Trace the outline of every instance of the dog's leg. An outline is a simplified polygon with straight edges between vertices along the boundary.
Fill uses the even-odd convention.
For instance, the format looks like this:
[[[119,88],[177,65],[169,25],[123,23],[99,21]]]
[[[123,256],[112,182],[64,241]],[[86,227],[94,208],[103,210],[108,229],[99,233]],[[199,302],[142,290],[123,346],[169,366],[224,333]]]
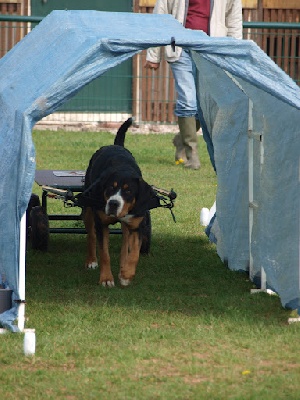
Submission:
[[[129,230],[127,225],[122,223],[121,222],[122,234],[122,242],[120,256],[120,274],[126,267],[129,251]]]
[[[114,287],[114,279],[111,270],[110,258],[109,249],[109,229],[108,225],[102,223],[100,218],[96,218],[96,230],[99,247],[100,267],[100,276],[99,283],[103,286]]]
[[[94,269],[98,267],[98,265],[96,253],[96,236],[93,210],[89,207],[88,207],[83,210],[83,218],[85,226],[85,228],[87,232],[87,256],[86,260],[85,267],[89,269]]]
[[[122,245],[121,252],[120,267],[119,278],[121,286],[128,286],[134,277],[139,259],[141,244],[141,239],[139,230],[137,228],[133,230],[128,228],[129,227],[122,223],[123,240]]]

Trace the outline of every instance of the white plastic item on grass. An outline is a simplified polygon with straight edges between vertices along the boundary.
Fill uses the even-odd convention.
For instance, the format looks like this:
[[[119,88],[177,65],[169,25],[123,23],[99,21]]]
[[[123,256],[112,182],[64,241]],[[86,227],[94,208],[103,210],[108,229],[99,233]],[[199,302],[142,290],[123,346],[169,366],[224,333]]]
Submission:
[[[200,224],[203,226],[207,226],[209,222],[209,214],[210,212],[208,208],[202,208],[200,214]]]
[[[213,205],[210,209],[206,208],[202,208],[200,214],[200,224],[203,226],[207,226],[210,222],[216,211],[216,203],[215,201]]]
[[[26,356],[30,356],[35,354],[36,340],[35,334],[35,330],[33,329],[27,329],[23,332],[25,332],[24,337],[24,353]]]

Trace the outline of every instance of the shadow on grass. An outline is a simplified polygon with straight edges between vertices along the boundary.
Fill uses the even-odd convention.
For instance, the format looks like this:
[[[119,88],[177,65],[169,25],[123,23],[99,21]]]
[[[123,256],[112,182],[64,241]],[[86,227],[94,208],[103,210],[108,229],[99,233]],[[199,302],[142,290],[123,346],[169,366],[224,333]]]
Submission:
[[[196,236],[188,237],[153,235],[150,254],[146,256],[141,256],[134,281],[130,287],[122,289],[117,281],[119,252],[121,235],[111,235],[111,247],[112,268],[117,287],[110,289],[97,285],[100,270],[85,270],[83,266],[85,259],[86,238],[82,235],[52,235],[48,253],[43,253],[29,249],[27,259],[27,301],[60,305],[75,304],[79,307],[98,308],[100,313],[103,305],[113,308],[136,309],[167,313],[179,313],[193,317],[200,316],[208,318],[233,319],[238,323],[240,317],[251,325],[257,321],[266,324],[279,324],[286,323],[287,317],[286,311],[281,307],[279,298],[263,294],[251,295],[250,290],[253,286],[246,273],[230,271],[220,260],[214,247],[203,233]]]

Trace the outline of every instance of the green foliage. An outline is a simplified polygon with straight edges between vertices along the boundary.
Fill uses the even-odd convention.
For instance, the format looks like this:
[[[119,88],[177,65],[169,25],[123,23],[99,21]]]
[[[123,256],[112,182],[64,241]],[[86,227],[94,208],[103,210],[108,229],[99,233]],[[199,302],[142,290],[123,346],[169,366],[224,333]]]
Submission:
[[[250,295],[252,285],[246,274],[231,271],[224,266],[216,253],[215,245],[210,244],[199,222],[199,214],[202,207],[210,207],[215,199],[217,181],[209,160],[203,138],[199,137],[202,168],[198,171],[190,171],[174,164],[174,151],[170,134],[129,134],[125,142],[139,163],[146,181],[161,188],[174,189],[178,196],[174,210],[178,222],[174,223],[168,210],[158,209],[151,210],[152,226],[152,241],[150,255],[141,257],[134,282],[130,287],[109,289],[97,286],[99,270],[84,270],[86,241],[84,235],[51,235],[48,253],[35,252],[28,245],[26,272],[26,327],[36,329],[37,346],[35,357],[24,357],[22,349],[23,336],[19,334],[2,334],[0,342],[1,396],[6,399],[231,399],[299,399],[299,332],[300,326],[286,324],[290,313],[282,308],[278,297],[262,294]],[[101,145],[113,143],[113,135],[106,133],[34,132],[38,169],[85,169],[92,153]],[[114,276],[118,275],[118,262],[121,236],[111,235],[111,251]],[[59,200],[49,200],[49,212],[68,212]],[[33,190],[40,195],[41,189],[35,184]]]

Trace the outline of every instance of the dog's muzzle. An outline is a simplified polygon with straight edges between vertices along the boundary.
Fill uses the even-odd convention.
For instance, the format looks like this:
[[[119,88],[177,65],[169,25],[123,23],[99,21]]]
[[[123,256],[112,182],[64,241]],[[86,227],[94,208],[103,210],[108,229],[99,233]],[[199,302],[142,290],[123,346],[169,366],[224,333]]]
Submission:
[[[119,217],[123,209],[124,205],[124,200],[121,195],[120,191],[118,191],[118,192],[107,199],[105,210],[106,215],[110,216]]]
[[[105,211],[107,215],[116,216],[118,215],[118,212],[120,207],[120,203],[119,201],[115,199],[112,199],[108,201],[106,206]]]

